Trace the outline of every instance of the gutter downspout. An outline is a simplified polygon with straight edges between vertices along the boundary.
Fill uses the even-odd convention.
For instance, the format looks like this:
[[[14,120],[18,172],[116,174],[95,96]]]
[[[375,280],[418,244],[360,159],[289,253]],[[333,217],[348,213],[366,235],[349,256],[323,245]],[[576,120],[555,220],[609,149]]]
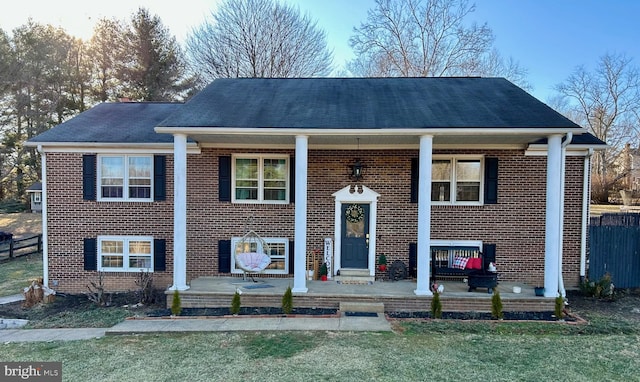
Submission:
[[[45,287],[49,287],[48,267],[48,245],[47,222],[47,193],[46,170],[46,155],[41,144],[36,147],[41,156],[41,162],[42,172],[41,176],[42,186],[42,198],[41,202],[42,206],[42,245],[43,273],[43,284]]]
[[[561,202],[560,205],[559,224],[560,230],[558,263],[559,268],[558,271],[558,285],[560,294],[564,299],[566,296],[566,292],[563,280],[563,247],[564,225],[564,216],[565,194],[565,175],[566,171],[565,167],[566,161],[566,147],[571,143],[573,135],[571,132],[567,132],[566,139],[562,144],[561,149],[561,193],[560,198]]]
[[[590,161],[594,151],[594,148],[589,148],[588,153],[585,157],[584,162],[583,175],[583,194],[581,238],[580,259],[580,281],[583,282],[586,277],[586,261],[587,239],[587,232],[589,217],[590,195],[591,188],[590,185],[590,173],[591,163]]]

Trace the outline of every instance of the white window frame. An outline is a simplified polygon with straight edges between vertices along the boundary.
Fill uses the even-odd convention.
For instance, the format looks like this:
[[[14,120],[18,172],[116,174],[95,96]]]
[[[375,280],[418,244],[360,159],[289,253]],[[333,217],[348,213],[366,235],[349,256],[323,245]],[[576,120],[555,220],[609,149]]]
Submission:
[[[261,273],[268,274],[289,274],[289,240],[286,238],[272,238],[262,238],[268,245],[275,244],[284,244],[285,253],[284,256],[275,256],[274,258],[280,259],[284,258],[284,269],[266,269]],[[237,245],[242,239],[242,237],[232,237],[231,240],[232,261],[231,262],[231,273],[236,274],[242,274],[243,270],[236,267],[235,256],[235,252]],[[262,249],[260,246],[258,249],[260,252]]]
[[[290,182],[290,176],[289,172],[290,160],[289,156],[285,154],[232,154],[232,203],[247,204],[289,204]],[[258,159],[258,197],[256,200],[236,199],[236,161],[239,159]],[[285,200],[264,200],[264,185],[265,181],[264,176],[264,159],[284,159],[286,168],[285,181]]]
[[[432,161],[447,160],[451,161],[451,171],[450,201],[431,201],[432,205],[484,205],[484,189],[485,167],[485,163],[484,156],[480,155],[433,155]],[[457,183],[458,183],[456,171],[456,165],[459,160],[476,160],[480,162],[479,196],[479,201],[456,201],[457,191]],[[431,198],[432,184],[429,188],[429,200]],[[433,185],[434,180],[432,180]]]
[[[104,154],[98,155],[96,168],[97,166],[97,201],[103,201],[120,202],[124,201],[133,202],[154,202],[154,155],[136,154],[113,154]],[[150,198],[129,198],[129,157],[140,157],[149,158],[151,163],[150,176]],[[124,168],[124,173],[122,198],[106,197],[102,197],[102,162],[103,158],[110,158],[113,157],[118,157],[123,158]]]
[[[33,195],[33,199],[34,203],[40,204],[41,202],[41,192],[34,192]]]
[[[98,271],[109,272],[139,272],[144,271],[149,272],[153,272],[154,268],[154,239],[150,236],[97,236]],[[150,244],[150,268],[130,267],[129,264],[129,260],[130,256],[129,251],[129,243],[132,241],[148,241]],[[123,267],[104,267],[102,264],[102,259],[103,255],[102,250],[102,241],[123,241]],[[107,256],[111,254],[103,254]]]

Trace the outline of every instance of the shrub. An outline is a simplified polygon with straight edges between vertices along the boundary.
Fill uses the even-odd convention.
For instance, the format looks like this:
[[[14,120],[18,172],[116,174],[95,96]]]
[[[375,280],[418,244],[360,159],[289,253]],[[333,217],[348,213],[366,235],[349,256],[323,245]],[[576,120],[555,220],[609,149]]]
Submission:
[[[145,271],[140,271],[137,275],[135,283],[139,288],[137,292],[139,295],[139,302],[146,305],[153,304],[156,298],[156,291],[153,286],[153,273]]]
[[[433,292],[433,297],[431,301],[431,317],[433,318],[440,319],[442,316],[442,304],[439,296],[439,292],[437,290]]]
[[[182,308],[181,305],[181,299],[179,293],[178,289],[174,290],[171,308],[171,314],[175,316],[179,316],[181,313]]]
[[[319,271],[319,275],[322,276],[327,276],[328,274],[328,268],[326,262],[322,264]]]
[[[606,273],[601,279],[596,282],[586,279],[580,283],[580,289],[583,294],[588,297],[594,297],[600,299],[614,299],[614,285],[612,282],[610,273]]]
[[[283,296],[282,301],[282,310],[284,314],[291,314],[291,313],[293,309],[293,300],[292,291],[290,286],[288,286]]]
[[[233,297],[230,310],[231,314],[235,315],[239,314],[241,305],[241,301],[240,294],[237,290]]]
[[[104,273],[99,271],[97,280],[89,280],[89,284],[87,286],[88,292],[85,293],[88,299],[94,303],[99,306],[107,306],[111,305],[112,294],[107,292],[104,283]]]
[[[504,315],[503,312],[503,305],[502,303],[500,294],[497,289],[494,288],[493,292],[492,301],[491,312],[492,318],[497,319],[502,319]]]
[[[558,320],[562,320],[563,318],[564,302],[564,298],[561,296],[557,296],[555,300],[555,304],[554,313],[556,317]]]

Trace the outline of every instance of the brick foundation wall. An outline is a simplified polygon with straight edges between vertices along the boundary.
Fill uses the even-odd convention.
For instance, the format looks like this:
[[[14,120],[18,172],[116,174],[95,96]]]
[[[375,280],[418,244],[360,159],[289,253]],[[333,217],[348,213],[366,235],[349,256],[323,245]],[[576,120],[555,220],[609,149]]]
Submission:
[[[499,158],[498,204],[475,206],[432,206],[431,239],[478,240],[496,244],[496,256],[501,279],[539,285],[543,283],[546,174],[546,157],[524,156],[523,150],[465,150],[447,151],[434,149],[434,154],[478,154]],[[167,271],[154,273],[155,284],[162,288],[171,284],[173,267],[173,157],[167,154],[167,201],[146,203],[95,202],[82,200],[82,153],[47,153],[47,172],[49,253],[49,280],[58,282],[57,290],[72,293],[84,292],[89,279],[98,273],[83,271],[83,238],[101,235],[147,235],[167,240]],[[408,264],[409,243],[416,242],[417,204],[410,202],[411,160],[419,155],[417,150],[313,150],[309,150],[307,251],[323,248],[324,237],[334,237],[334,199],[331,194],[353,183],[349,176],[349,165],[358,157],[365,164],[364,177],[359,182],[380,194],[377,216],[377,253],[385,253],[389,264],[399,259]],[[236,204],[218,201],[218,156],[236,153],[257,153],[261,150],[236,150],[203,148],[200,155],[188,155],[187,191],[187,281],[202,276],[218,275],[218,241],[245,234],[248,219],[253,218],[250,227],[264,237],[283,237],[294,240],[294,205]],[[564,239],[564,278],[567,289],[577,285],[579,273],[583,157],[567,157]],[[109,273],[106,279],[107,287],[116,290],[134,289],[135,274]],[[269,153],[295,155],[293,150],[262,150]]]

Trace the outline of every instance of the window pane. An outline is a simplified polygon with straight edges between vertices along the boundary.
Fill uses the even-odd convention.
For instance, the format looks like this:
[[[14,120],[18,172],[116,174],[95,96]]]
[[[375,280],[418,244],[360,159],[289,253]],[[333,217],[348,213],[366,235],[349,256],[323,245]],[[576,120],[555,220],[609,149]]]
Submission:
[[[129,157],[129,178],[151,178],[151,157]]]
[[[479,201],[480,195],[480,182],[458,182],[456,190],[457,193],[456,198],[457,201]]]
[[[132,268],[151,268],[151,258],[148,256],[130,256],[129,259],[129,267]]]
[[[272,259],[270,260],[275,261],[273,257],[284,257],[286,252],[285,251],[285,243],[268,243],[270,251],[269,250],[269,254]]]
[[[270,189],[265,189],[264,192],[264,200],[277,201],[281,201],[286,200],[286,191],[284,190]]]
[[[101,157],[101,197],[106,198],[123,198],[124,173],[124,157]]]
[[[456,164],[456,179],[458,182],[463,181],[480,181],[480,160],[458,160]]]
[[[236,169],[235,167],[236,175],[236,179],[239,180],[253,179],[258,180],[258,159],[245,159],[237,158],[236,161]]]
[[[124,157],[101,157],[101,176],[104,178],[124,178]]]
[[[432,184],[431,197],[431,201],[450,201],[451,197],[450,186],[450,182],[433,182]]]
[[[258,247],[257,242],[253,241],[238,241],[235,248],[235,254],[246,253],[254,253],[258,251]]]
[[[101,243],[101,253],[116,254],[123,254],[124,242],[119,240],[103,240]]]
[[[270,180],[286,180],[286,159],[264,159],[264,177],[265,181]]]
[[[447,160],[434,160],[432,163],[432,180],[436,181],[451,180],[451,161]]]
[[[258,198],[258,191],[257,189],[237,188],[236,189],[236,199],[239,200],[257,200]]]
[[[102,256],[102,267],[118,268],[122,268],[123,266],[123,256],[116,256],[111,255],[107,256]]]
[[[129,253],[132,254],[145,254],[149,255],[151,252],[151,245],[150,241],[130,241],[129,244]]]

